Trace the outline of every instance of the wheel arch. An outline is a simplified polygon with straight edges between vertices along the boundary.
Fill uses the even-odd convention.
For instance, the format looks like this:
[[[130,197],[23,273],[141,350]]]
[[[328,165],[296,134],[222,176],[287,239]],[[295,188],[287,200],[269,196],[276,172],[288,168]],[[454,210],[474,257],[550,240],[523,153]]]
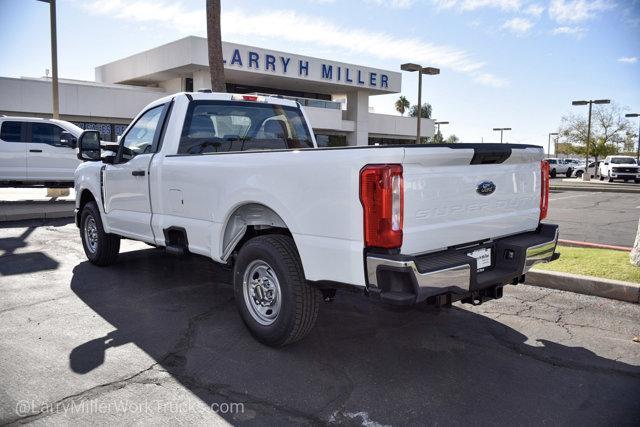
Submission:
[[[80,227],[80,220],[84,206],[88,203],[94,201],[97,205],[97,200],[89,188],[82,189],[80,194],[78,208],[75,217],[76,226]]]
[[[260,234],[284,234],[292,236],[288,226],[279,214],[271,208],[263,204],[255,202],[248,202],[234,208],[227,217],[221,235],[221,243],[220,252],[222,261],[227,261],[231,255],[235,252],[250,238]]]

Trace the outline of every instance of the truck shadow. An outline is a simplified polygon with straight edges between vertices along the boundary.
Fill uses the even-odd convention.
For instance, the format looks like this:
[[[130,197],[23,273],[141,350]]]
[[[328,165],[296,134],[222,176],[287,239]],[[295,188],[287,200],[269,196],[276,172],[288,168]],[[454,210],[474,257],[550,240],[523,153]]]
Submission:
[[[46,253],[39,251],[21,251],[29,246],[27,242],[29,237],[42,222],[32,221],[24,221],[22,222],[8,222],[0,223],[0,229],[20,228],[25,227],[27,228],[16,237],[6,237],[0,238],[0,276],[6,276],[26,274],[49,270],[54,270],[59,267],[59,263],[55,260],[49,257]],[[55,221],[52,226],[65,223],[60,221]]]
[[[229,272],[200,257],[174,258],[154,249],[123,253],[116,264],[106,270],[84,262],[74,268],[71,288],[76,295],[114,327],[113,331],[76,347],[68,356],[71,370],[84,375],[109,360],[109,348],[131,342],[151,356],[159,366],[208,405],[223,402],[242,402],[250,412],[240,419],[230,414],[218,414],[233,424],[252,420],[261,423],[326,423],[329,419],[342,423],[421,424],[493,423],[530,424],[545,420],[555,423],[609,423],[637,417],[637,402],[640,397],[640,367],[604,358],[583,347],[570,347],[547,339],[536,346],[527,344],[527,336],[496,321],[461,308],[398,312],[385,309],[359,295],[340,293],[334,302],[323,304],[316,327],[304,341],[282,349],[272,349],[259,344],[249,335],[236,311]]]

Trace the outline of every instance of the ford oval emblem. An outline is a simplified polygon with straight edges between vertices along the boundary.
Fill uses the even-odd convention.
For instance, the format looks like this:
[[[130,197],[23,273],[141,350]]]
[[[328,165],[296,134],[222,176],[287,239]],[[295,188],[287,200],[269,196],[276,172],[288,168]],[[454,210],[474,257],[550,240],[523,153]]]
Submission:
[[[495,190],[496,189],[496,185],[491,181],[484,181],[477,185],[476,192],[479,194],[485,196],[492,194]]]

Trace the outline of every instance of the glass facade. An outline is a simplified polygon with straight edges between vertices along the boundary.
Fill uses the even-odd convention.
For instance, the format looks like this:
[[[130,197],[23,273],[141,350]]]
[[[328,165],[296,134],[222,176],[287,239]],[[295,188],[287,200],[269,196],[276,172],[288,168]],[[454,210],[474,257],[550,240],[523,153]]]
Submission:
[[[324,134],[315,134],[316,140],[318,147],[339,147],[347,145],[347,139],[346,135]]]
[[[116,141],[117,137],[123,134],[125,130],[128,125],[118,124],[105,123],[85,122],[72,122],[77,126],[85,130],[96,130],[100,132],[101,140],[106,141]]]
[[[382,137],[368,137],[368,145],[400,145],[415,144],[415,139],[388,138]]]

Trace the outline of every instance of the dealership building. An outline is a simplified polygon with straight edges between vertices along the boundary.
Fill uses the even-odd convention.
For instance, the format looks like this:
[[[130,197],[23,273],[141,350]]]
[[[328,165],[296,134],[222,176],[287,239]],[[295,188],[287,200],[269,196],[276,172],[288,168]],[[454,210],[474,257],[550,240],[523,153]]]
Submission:
[[[231,43],[223,42],[225,78],[228,92],[274,94],[297,100],[305,108],[319,144],[327,146],[412,143],[415,139],[416,119],[394,115],[378,114],[369,110],[369,96],[401,93],[401,76],[399,72],[345,63]],[[115,140],[134,116],[147,104],[159,98],[178,92],[211,88],[207,51],[207,42],[205,38],[190,36],[95,68],[95,81],[59,79],[60,117],[87,129],[98,129],[105,140]],[[47,78],[16,78],[0,77],[0,114],[45,117],[51,116],[51,80]],[[431,119],[421,119],[421,136],[434,136],[434,125]]]

